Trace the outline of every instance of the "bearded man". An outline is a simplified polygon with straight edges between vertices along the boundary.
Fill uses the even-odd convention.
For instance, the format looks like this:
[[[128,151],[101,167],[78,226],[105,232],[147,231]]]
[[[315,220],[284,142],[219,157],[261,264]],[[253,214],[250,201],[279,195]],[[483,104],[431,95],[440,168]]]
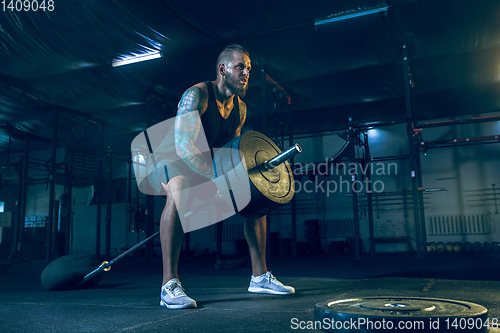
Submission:
[[[203,142],[211,148],[220,147],[239,135],[246,118],[247,108],[242,99],[246,94],[251,67],[250,55],[241,45],[231,44],[220,53],[217,62],[217,77],[215,81],[207,81],[196,84],[185,91],[179,103],[175,124],[175,152],[177,161],[170,164],[161,184],[167,199],[160,221],[160,235],[163,263],[163,276],[160,305],[175,309],[197,307],[196,301],[187,296],[179,280],[177,269],[184,234],[178,211],[185,211],[185,207],[177,207],[187,203],[181,196],[186,196],[192,186],[213,179],[212,160],[200,152],[198,143]],[[252,274],[250,281],[249,292],[283,295],[294,294],[294,288],[282,284],[268,271],[265,258],[266,238],[266,216],[256,219],[245,219],[244,229],[251,256]],[[204,133],[204,137],[200,137],[199,133]]]

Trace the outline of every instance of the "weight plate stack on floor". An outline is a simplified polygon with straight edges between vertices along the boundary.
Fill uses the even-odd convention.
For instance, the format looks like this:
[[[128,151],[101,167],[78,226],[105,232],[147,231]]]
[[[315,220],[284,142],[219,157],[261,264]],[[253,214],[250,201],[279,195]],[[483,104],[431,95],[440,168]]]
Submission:
[[[315,304],[315,323],[322,323],[314,328],[329,332],[366,332],[458,332],[462,331],[473,332],[488,332],[489,328],[496,325],[488,321],[488,312],[485,307],[469,302],[441,299],[413,297],[371,297],[329,301]]]

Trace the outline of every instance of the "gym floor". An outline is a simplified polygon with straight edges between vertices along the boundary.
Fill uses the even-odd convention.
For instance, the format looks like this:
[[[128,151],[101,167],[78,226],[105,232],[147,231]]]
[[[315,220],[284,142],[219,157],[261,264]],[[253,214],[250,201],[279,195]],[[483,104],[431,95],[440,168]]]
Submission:
[[[499,318],[500,288],[499,259],[479,255],[453,254],[435,254],[419,261],[413,254],[378,254],[374,257],[367,256],[358,261],[348,255],[334,257],[329,255],[297,257],[274,257],[269,262],[269,267],[279,280],[296,288],[296,294],[289,296],[276,296],[247,293],[251,272],[250,267],[232,269],[214,268],[214,260],[187,259],[181,261],[179,269],[181,281],[189,296],[198,301],[198,309],[170,310],[159,306],[159,298],[161,278],[161,263],[158,258],[148,261],[135,257],[127,257],[117,262],[98,285],[91,289],[63,291],[44,291],[41,286],[40,275],[46,264],[43,260],[15,264],[0,272],[0,332],[7,332],[259,332],[318,332],[322,331],[297,328],[300,323],[314,320],[314,307],[317,302],[372,296],[392,296],[442,298],[476,303],[489,309],[489,319]]]

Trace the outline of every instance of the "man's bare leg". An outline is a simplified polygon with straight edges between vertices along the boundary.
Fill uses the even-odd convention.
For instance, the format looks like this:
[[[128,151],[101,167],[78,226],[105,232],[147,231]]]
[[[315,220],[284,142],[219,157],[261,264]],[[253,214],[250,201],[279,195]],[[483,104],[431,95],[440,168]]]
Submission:
[[[183,199],[187,198],[188,194],[180,196],[182,189],[187,191],[189,183],[184,176],[178,176],[171,179],[167,185],[162,184],[167,193],[167,202],[161,217],[160,224],[160,237],[162,249],[163,267],[163,278],[160,299],[160,305],[172,309],[194,308],[197,307],[196,301],[188,297],[182,287],[178,278],[177,270],[184,232],[183,231],[177,208],[182,212],[186,203]]]
[[[167,194],[167,201],[160,220],[160,238],[162,251],[163,265],[163,277],[162,286],[170,280],[174,278],[178,278],[178,274],[177,270],[184,234],[178,213],[176,202],[181,202],[179,199],[180,190],[186,190],[189,184],[185,177],[178,176],[171,179],[167,185],[162,184],[166,190]]]
[[[244,229],[247,242],[249,246],[250,253],[252,265],[252,274],[255,276],[259,276],[267,272],[266,258],[265,254],[266,246],[266,216],[256,219],[245,219]]]
[[[262,293],[280,295],[288,295],[296,293],[293,287],[282,285],[267,269],[265,252],[266,248],[266,216],[258,219],[245,219],[245,225],[244,227],[246,239],[249,246],[250,253],[252,264],[252,276],[248,290],[249,292],[258,293]]]

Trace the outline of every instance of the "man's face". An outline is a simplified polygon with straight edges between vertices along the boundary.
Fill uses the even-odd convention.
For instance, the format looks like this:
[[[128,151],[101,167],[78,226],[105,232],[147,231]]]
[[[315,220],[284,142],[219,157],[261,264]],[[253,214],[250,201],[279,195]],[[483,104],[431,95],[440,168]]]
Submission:
[[[227,86],[232,93],[237,95],[240,97],[244,97],[248,88],[248,82],[251,66],[250,58],[246,55],[238,52],[234,52],[232,61],[227,64],[226,69],[226,76],[225,81]]]

